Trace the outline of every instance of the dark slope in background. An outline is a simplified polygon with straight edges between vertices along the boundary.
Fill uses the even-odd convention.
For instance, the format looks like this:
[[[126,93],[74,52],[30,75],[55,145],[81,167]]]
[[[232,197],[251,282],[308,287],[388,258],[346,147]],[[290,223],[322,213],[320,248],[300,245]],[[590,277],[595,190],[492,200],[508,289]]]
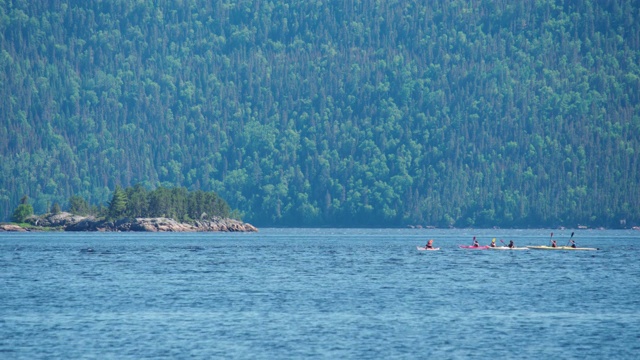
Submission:
[[[0,219],[8,219],[22,196],[28,194],[38,214],[56,200],[64,206],[72,193],[96,204],[107,202],[116,185],[177,186],[215,192],[244,213],[243,219],[259,226],[403,226],[407,224],[446,226],[587,226],[627,227],[640,224],[640,5],[634,1],[476,1],[206,1],[186,0],[130,1],[0,0]]]

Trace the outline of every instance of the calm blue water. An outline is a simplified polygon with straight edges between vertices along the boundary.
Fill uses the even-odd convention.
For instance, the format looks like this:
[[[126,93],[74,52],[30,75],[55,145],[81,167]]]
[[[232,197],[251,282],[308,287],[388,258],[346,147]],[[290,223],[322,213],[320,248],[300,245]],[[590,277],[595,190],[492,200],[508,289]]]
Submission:
[[[263,229],[257,234],[41,233],[0,233],[0,359],[102,358],[231,358],[250,359],[321,358],[362,359],[413,358],[637,359],[640,349],[640,231],[576,231],[577,245],[602,248],[596,252],[504,251],[472,251],[457,249],[457,244],[470,244],[473,235],[486,245],[492,237],[514,240],[518,246],[548,244],[551,230]],[[425,244],[432,237],[441,252],[417,252],[416,246]],[[553,231],[560,245],[564,245],[572,231]]]

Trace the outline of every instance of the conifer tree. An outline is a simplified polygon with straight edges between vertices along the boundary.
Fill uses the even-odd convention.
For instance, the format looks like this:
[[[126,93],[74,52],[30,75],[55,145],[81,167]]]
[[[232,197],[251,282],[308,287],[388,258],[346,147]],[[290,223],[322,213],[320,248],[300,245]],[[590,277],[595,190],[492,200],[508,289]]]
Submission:
[[[124,190],[117,184],[116,189],[115,189],[111,200],[109,204],[108,215],[109,219],[118,219],[124,215],[127,208],[127,196]]]
[[[76,195],[74,195],[69,198],[70,210],[69,210],[72,214],[77,215],[85,215],[89,213],[90,212],[90,208],[88,203],[81,197]]]
[[[61,208],[58,202],[54,202],[50,210],[53,215],[59,214],[61,212]]]

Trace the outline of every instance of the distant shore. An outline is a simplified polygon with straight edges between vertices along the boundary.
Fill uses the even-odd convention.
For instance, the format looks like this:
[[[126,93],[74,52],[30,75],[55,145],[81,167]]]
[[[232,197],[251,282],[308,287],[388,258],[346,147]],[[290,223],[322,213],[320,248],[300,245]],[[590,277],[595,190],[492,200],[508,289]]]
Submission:
[[[214,217],[209,219],[202,219],[189,222],[181,222],[168,218],[126,218],[113,221],[98,218],[91,216],[83,216],[75,215],[65,212],[57,214],[50,214],[39,216],[31,216],[25,220],[26,226],[22,226],[15,224],[0,224],[0,231],[20,232],[25,231],[73,231],[78,232],[82,231],[89,232],[258,232],[257,228],[250,224],[235,219]]]

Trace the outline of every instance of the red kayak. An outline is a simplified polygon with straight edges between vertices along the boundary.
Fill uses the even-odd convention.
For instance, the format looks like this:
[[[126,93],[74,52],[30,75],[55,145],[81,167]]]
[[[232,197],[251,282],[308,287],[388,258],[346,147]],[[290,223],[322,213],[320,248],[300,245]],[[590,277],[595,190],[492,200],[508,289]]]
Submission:
[[[459,245],[459,248],[463,249],[472,250],[485,250],[489,249],[490,246],[487,245],[483,246],[462,245]]]

